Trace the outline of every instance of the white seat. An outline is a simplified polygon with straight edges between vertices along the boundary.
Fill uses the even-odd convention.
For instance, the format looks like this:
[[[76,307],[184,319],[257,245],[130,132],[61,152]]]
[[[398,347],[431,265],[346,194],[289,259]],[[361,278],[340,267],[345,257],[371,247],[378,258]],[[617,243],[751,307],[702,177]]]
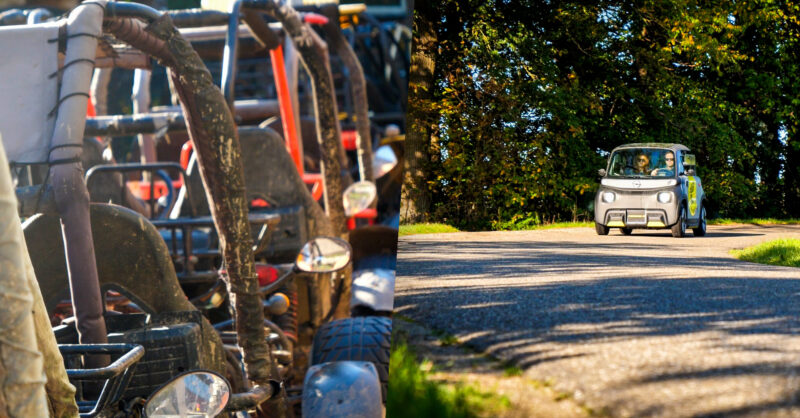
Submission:
[[[0,51],[3,51],[3,58],[0,62],[0,116],[0,136],[10,162],[41,162],[46,161],[56,119],[47,116],[56,105],[58,94],[58,84],[57,77],[48,77],[58,69],[58,42],[47,42],[58,37],[59,23],[45,23],[44,24],[0,27]]]

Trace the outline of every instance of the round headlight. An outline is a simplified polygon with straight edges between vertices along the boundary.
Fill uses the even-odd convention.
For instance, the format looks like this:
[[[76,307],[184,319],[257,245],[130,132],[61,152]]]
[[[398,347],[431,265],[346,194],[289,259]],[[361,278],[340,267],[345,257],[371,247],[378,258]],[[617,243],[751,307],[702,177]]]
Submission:
[[[604,192],[602,195],[602,200],[606,203],[610,203],[614,201],[616,196],[615,195],[613,192]]]
[[[657,198],[660,203],[667,203],[671,201],[672,193],[668,192],[662,192],[658,193]]]

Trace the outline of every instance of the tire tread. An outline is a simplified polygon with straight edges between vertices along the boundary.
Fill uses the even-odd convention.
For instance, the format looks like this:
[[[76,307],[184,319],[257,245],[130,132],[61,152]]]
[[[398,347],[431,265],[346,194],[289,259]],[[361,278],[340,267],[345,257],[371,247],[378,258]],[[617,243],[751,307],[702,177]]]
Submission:
[[[385,403],[388,379],[392,324],[391,319],[386,317],[366,316],[336,320],[323,325],[315,336],[312,348],[311,364],[317,364],[334,361],[368,361],[374,364],[378,372],[383,398]]]

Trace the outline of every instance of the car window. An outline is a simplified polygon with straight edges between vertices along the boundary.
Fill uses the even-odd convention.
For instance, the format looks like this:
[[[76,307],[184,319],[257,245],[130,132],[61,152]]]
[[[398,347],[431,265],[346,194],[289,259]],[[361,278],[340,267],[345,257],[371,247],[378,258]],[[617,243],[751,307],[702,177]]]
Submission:
[[[611,156],[608,169],[609,177],[664,178],[676,176],[678,163],[675,151],[659,148],[626,148],[615,151]]]

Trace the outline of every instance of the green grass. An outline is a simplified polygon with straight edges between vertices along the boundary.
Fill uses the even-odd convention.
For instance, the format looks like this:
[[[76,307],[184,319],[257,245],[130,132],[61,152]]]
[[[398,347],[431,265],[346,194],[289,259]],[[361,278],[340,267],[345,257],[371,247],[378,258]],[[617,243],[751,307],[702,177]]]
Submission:
[[[800,267],[800,239],[779,239],[766,242],[741,250],[732,250],[730,253],[740,260],[753,262],[763,264],[794,267]]]
[[[536,218],[524,218],[522,219],[515,219],[507,221],[492,221],[492,229],[501,231],[510,230],[527,230],[550,229],[561,228],[584,227],[594,226],[592,222],[585,221],[575,222],[541,222]]]
[[[418,224],[400,225],[399,232],[400,236],[408,235],[440,233],[461,232],[458,229],[452,226],[440,223],[420,223]]]
[[[534,226],[527,228],[532,230],[539,229],[549,229],[564,228],[587,227],[593,227],[595,223],[591,222],[557,222],[553,223],[547,223]]]
[[[516,366],[512,365],[506,365],[504,368],[504,376],[507,377],[512,377],[521,376],[523,373],[522,369]]]
[[[800,219],[786,219],[764,218],[735,219],[727,218],[720,218],[718,219],[708,219],[706,224],[713,225],[744,224],[763,225],[795,225],[800,224]]]
[[[463,384],[449,385],[432,379],[433,365],[428,361],[419,362],[413,350],[404,341],[393,344],[390,362],[388,393],[386,405],[388,417],[419,417],[466,418],[497,415],[510,407],[510,402],[507,397],[483,391],[474,386]],[[395,336],[395,341],[403,339]]]
[[[448,334],[445,334],[441,336],[440,335],[439,340],[441,345],[444,346],[454,346],[459,345],[460,342],[459,342],[458,338],[452,335]]]

